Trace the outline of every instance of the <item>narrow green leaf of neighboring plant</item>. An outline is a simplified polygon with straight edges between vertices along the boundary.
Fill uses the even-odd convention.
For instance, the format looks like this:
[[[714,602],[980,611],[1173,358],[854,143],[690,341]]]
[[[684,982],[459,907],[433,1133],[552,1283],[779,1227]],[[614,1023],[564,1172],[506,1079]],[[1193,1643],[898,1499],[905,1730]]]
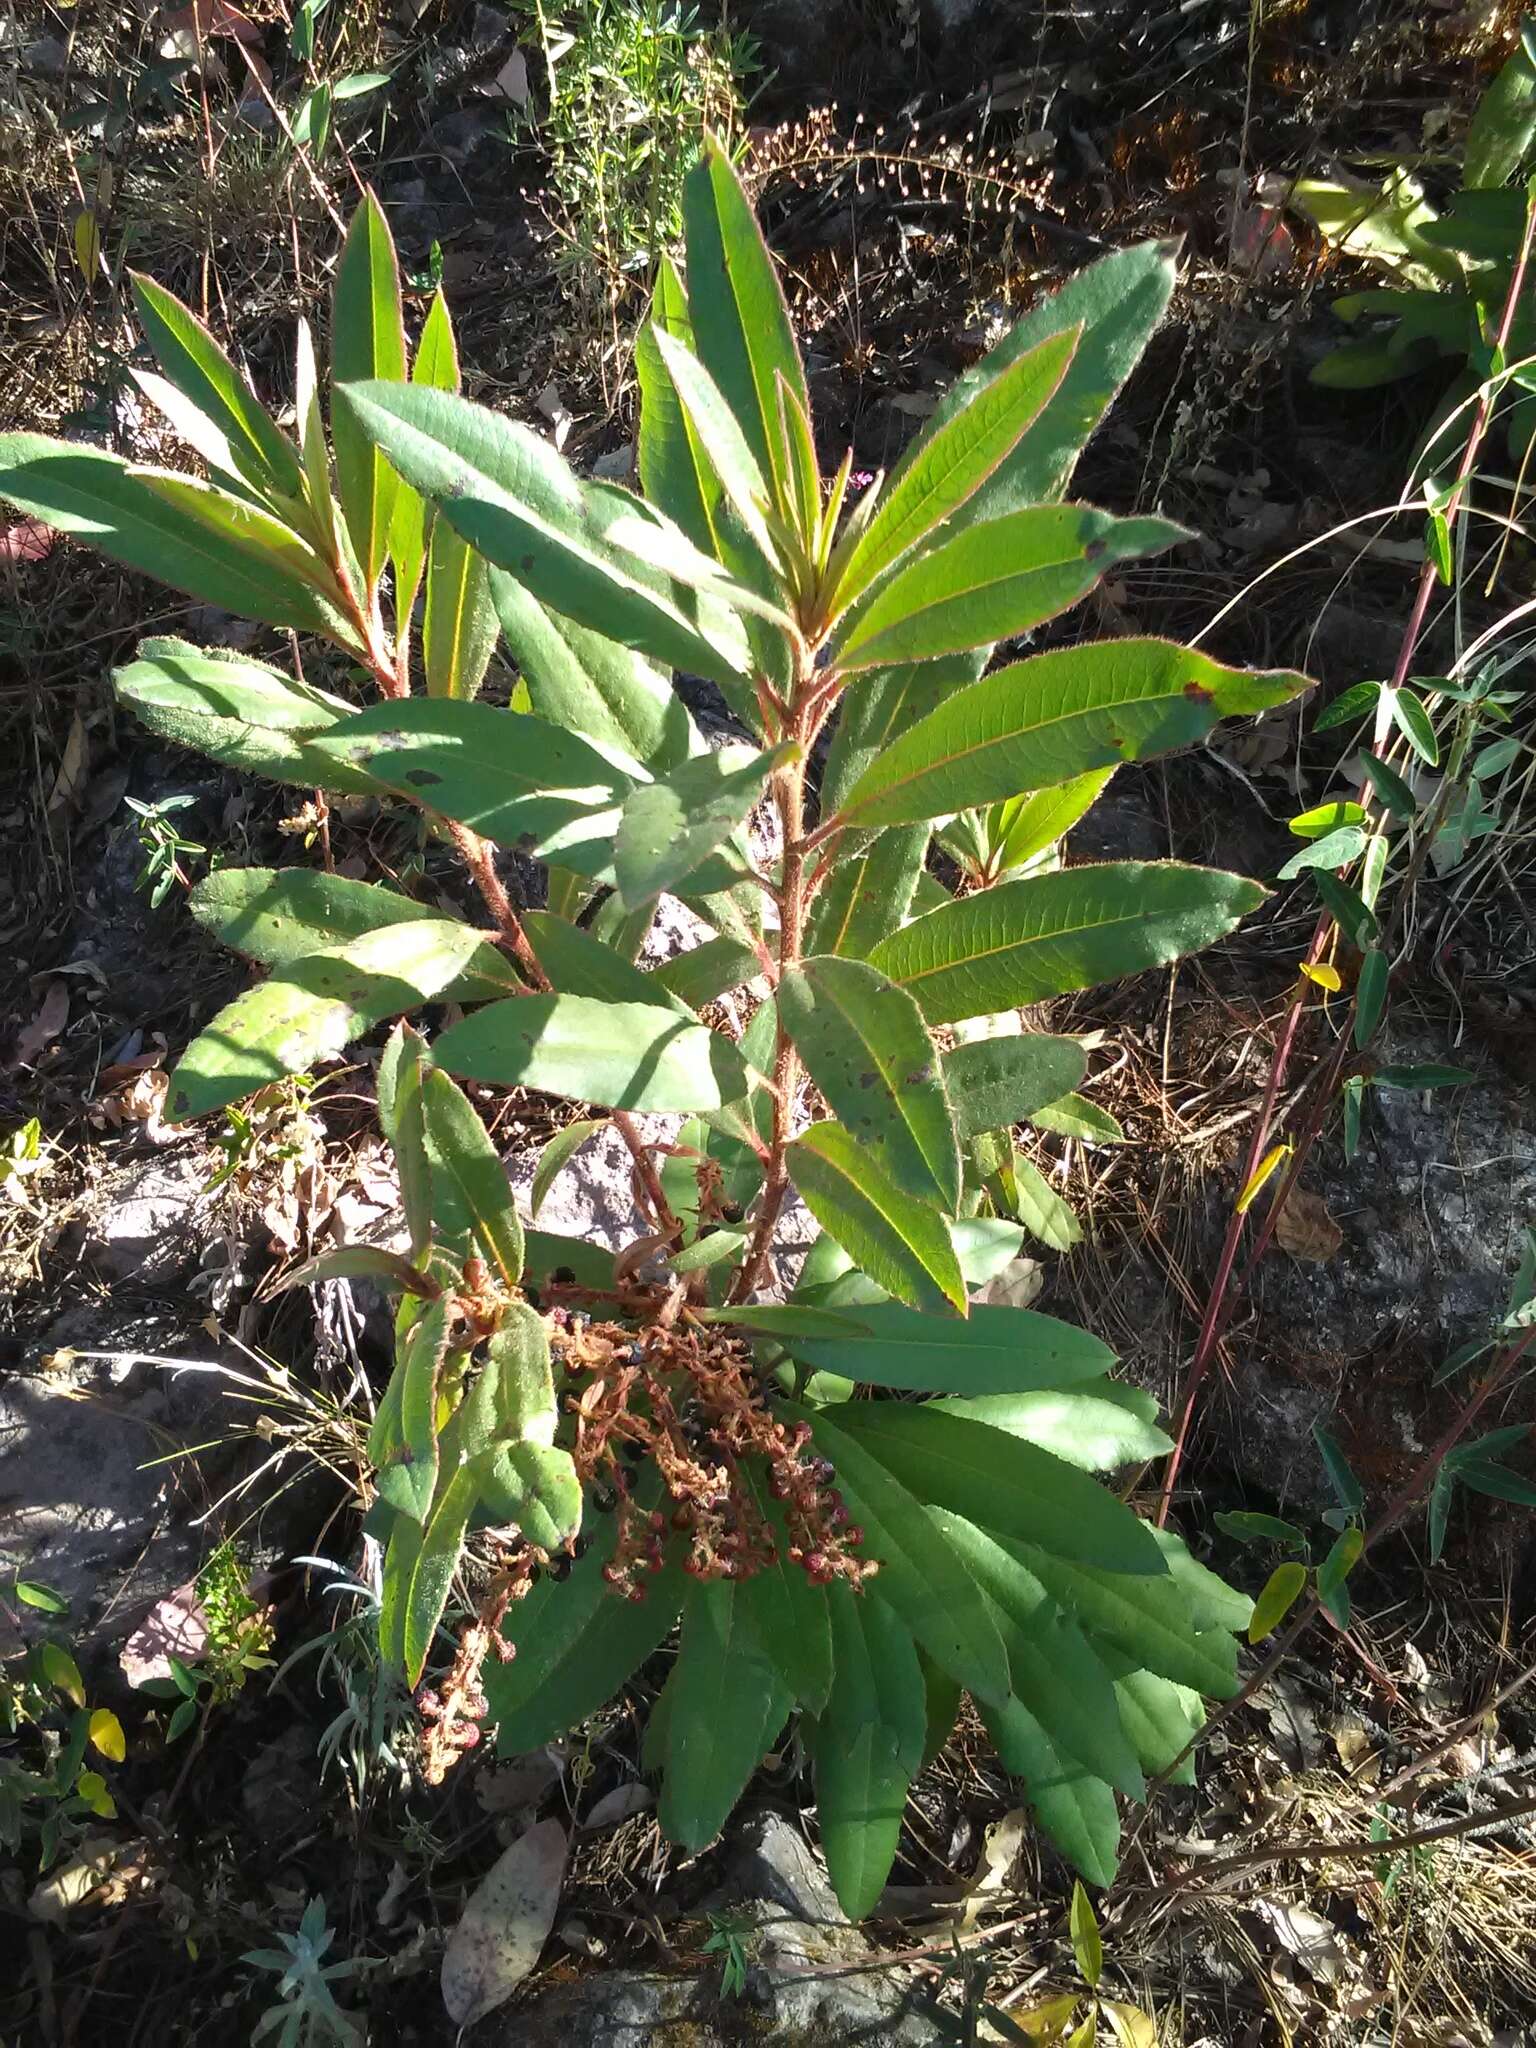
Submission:
[[[187,486],[188,478],[132,467],[108,452],[32,434],[0,434],[0,498],[121,563],[210,605],[271,624],[324,635],[356,648],[356,632],[326,603],[319,591],[263,556],[248,540],[251,533],[271,530],[252,506],[244,543],[219,527],[209,513],[210,502],[224,497],[206,486],[169,495],[155,485]]]
[[[857,1265],[886,1292],[912,1307],[942,1313],[946,1304],[963,1317],[968,1306],[965,1284],[945,1217],[889,1180],[872,1152],[865,1150],[843,1126],[828,1122],[813,1125],[789,1147],[788,1162],[793,1182],[816,1220],[837,1239]]]
[[[1072,1945],[1079,1972],[1091,1990],[1096,1990],[1102,1974],[1103,1960],[1102,1939],[1091,1904],[1080,1880],[1074,1880],[1069,1917]]]
[[[261,494],[296,500],[303,495],[303,477],[297,451],[260,404],[247,379],[190,310],[147,276],[129,271],[133,298],[151,348],[167,378],[198,410],[211,419],[226,440],[240,476]]]
[[[683,764],[660,780],[637,785],[625,799],[615,839],[614,870],[621,898],[628,907],[639,907],[682,882],[740,825],[762,794],[769,775],[784,756],[784,751],[755,753],[733,748],[708,752]]]
[[[1345,1513],[1354,1514],[1363,1506],[1364,1492],[1334,1435],[1322,1423],[1313,1423],[1313,1436],[1339,1506]]]
[[[462,971],[481,941],[471,928],[446,919],[423,919],[370,932],[344,945],[329,947],[286,967],[226,1005],[186,1050],[171,1077],[166,1114],[171,1121],[183,1121],[225,1106],[263,1086],[339,1054],[352,1039],[371,1026],[414,1009],[442,993]]]
[[[959,1413],[896,1402],[864,1402],[839,1409],[837,1425],[923,1501],[969,1519],[1004,1537],[1015,1537],[1082,1564],[1157,1579],[1168,1570],[1156,1540],[1136,1515],[1104,1487],[1065,1461],[1009,1433],[966,1418]]]
[[[1470,1085],[1477,1079],[1473,1073],[1461,1067],[1435,1063],[1391,1064],[1375,1068],[1369,1077],[1374,1086],[1415,1091],[1443,1087]]]
[[[1443,1553],[1456,1475],[1443,1464],[1435,1477],[1428,1503],[1428,1523],[1429,1557],[1431,1565],[1439,1564]]]
[[[1276,1566],[1255,1602],[1247,1632],[1248,1640],[1252,1645],[1262,1642],[1279,1626],[1305,1587],[1307,1578],[1306,1568],[1298,1562],[1288,1561]]]
[[[1433,511],[1427,519],[1425,533],[1425,556],[1433,565],[1440,583],[1448,588],[1452,584],[1454,576],[1454,564],[1449,524],[1445,512]]]
[[[1407,819],[1414,818],[1418,809],[1418,801],[1410,787],[1397,773],[1370,751],[1363,749],[1358,757],[1360,766],[1380,802],[1390,814]]]
[[[870,957],[873,966],[912,992],[930,1025],[1003,1011],[1167,962],[1215,942],[1264,899],[1260,885],[1229,873],[1168,863],[1125,862],[1086,866],[1006,883],[926,914],[883,940]]]
[[[778,986],[779,1013],[814,1082],[848,1133],[873,1151],[896,1185],[954,1214],[960,1198],[960,1161],[954,1116],[935,1049],[914,999],[862,961],[814,956],[786,970]]]
[[[837,1468],[837,1480],[866,1536],[860,1555],[879,1561],[880,1569],[862,1597],[877,1599],[890,1608],[941,1666],[979,1698],[1002,1702],[1010,1690],[1006,1652],[988,1604],[945,1535],[924,1515],[914,1495],[873,1455],[831,1420],[832,1410],[807,1413],[819,1450]],[[835,1411],[840,1420],[852,1412],[847,1404]]]
[[[1309,843],[1285,862],[1277,872],[1280,880],[1293,879],[1304,872],[1316,870],[1340,870],[1359,857],[1366,845],[1366,834],[1363,828],[1356,826],[1345,826]]]
[[[1306,839],[1318,839],[1339,828],[1362,825],[1367,822],[1367,814],[1361,805],[1352,801],[1334,800],[1310,809],[1289,819],[1287,829],[1295,836]]]
[[[1456,1479],[1473,1490],[1488,1496],[1529,1507],[1536,1504],[1536,1485],[1491,1459],[1474,1457],[1459,1457],[1452,1468]]]
[[[392,239],[379,200],[367,191],[352,217],[337,268],[333,311],[331,372],[333,395],[341,385],[364,379],[403,384],[406,376],[406,351],[397,263]],[[385,565],[399,481],[394,471],[345,406],[333,402],[331,424],[340,499],[368,592],[374,590]]]
[[[1046,337],[999,373],[976,399],[935,432],[925,437],[893,487],[882,495],[835,582],[833,603],[842,611],[905,553],[943,523],[973,494],[1015,445],[1059,385],[1078,343],[1077,329]]]
[[[1345,1081],[1342,1089],[1343,1119],[1343,1143],[1346,1161],[1352,1161],[1357,1155],[1361,1138],[1364,1088],[1365,1084],[1363,1076],[1353,1075]]]
[[[36,1657],[46,1683],[63,1694],[77,1707],[83,1707],[85,1699],[83,1679],[76,1661],[69,1651],[57,1642],[45,1640],[36,1646]]]
[[[464,1535],[479,1496],[479,1474],[473,1466],[465,1466],[449,1477],[425,1527],[406,1596],[402,1649],[407,1681],[413,1688],[420,1681],[462,1552]]]
[[[1313,868],[1312,880],[1326,908],[1345,937],[1356,947],[1365,948],[1378,935],[1379,927],[1374,912],[1359,893],[1336,875],[1322,868]]]
[[[1357,1527],[1348,1527],[1339,1534],[1317,1571],[1317,1593],[1320,1601],[1340,1627],[1348,1627],[1351,1617],[1351,1604],[1345,1581],[1363,1553],[1365,1533]]]
[[[1115,639],[1056,649],[999,671],[952,695],[887,746],[846,794],[837,813],[847,825],[893,825],[996,801],[1191,743],[1227,717],[1248,717],[1287,701],[1306,681],[1283,669],[1259,674],[1224,667],[1192,649],[1156,639]]]
[[[1440,758],[1438,739],[1423,699],[1409,689],[1400,688],[1391,695],[1391,709],[1393,721],[1414,751],[1429,767],[1437,766]]]
[[[610,1003],[577,996],[535,994],[482,1008],[446,1030],[433,1047],[436,1064],[471,1079],[531,1087],[603,1107],[691,1112],[718,1108],[747,1094],[747,1075],[736,1047],[721,1034],[686,1020],[671,1008],[626,1002]]]
[[[424,1073],[421,1084],[424,1139],[435,1183],[441,1178],[449,1179],[470,1219],[475,1241],[506,1287],[515,1287],[522,1278],[524,1247],[522,1227],[513,1202],[506,1170],[477,1112],[446,1073],[434,1067]],[[441,1057],[442,1040],[434,1050],[434,1057]]]
[[[841,1583],[830,1589],[836,1678],[814,1736],[815,1783],[822,1846],[838,1902],[854,1922],[871,1913],[890,1874],[912,1778],[921,1764],[927,1727],[927,1694],[923,1672],[909,1630],[880,1600],[858,1596]]]
[[[1391,970],[1385,955],[1379,948],[1373,947],[1363,955],[1357,981],[1353,1033],[1355,1048],[1364,1051],[1376,1033],[1385,1009]]]
[[[1267,1542],[1294,1549],[1306,1549],[1305,1533],[1294,1524],[1264,1513],[1242,1511],[1238,1512],[1218,1512],[1214,1518],[1217,1527],[1240,1542],[1249,1543]]]
[[[52,1588],[38,1582],[16,1579],[13,1589],[16,1597],[22,1604],[46,1613],[63,1614],[68,1612],[69,1603],[65,1597]]]
[[[284,968],[318,951],[391,925],[421,922],[426,907],[385,887],[304,868],[281,869],[231,867],[216,869],[192,889],[186,902],[195,920],[227,947],[269,967]],[[505,954],[487,940],[472,950],[465,970],[445,993],[457,1001],[479,1002],[517,993],[522,985]]]
[[[1032,1161],[1015,1152],[1012,1162],[1014,1182],[1014,1213],[1031,1237],[1055,1250],[1066,1253],[1081,1240],[1082,1230],[1070,1205],[1057,1193]]]
[[[1126,1134],[1117,1119],[1081,1094],[1072,1093],[1029,1113],[1026,1119],[1034,1128],[1073,1138],[1091,1145],[1119,1144],[1126,1142]]]
[[[1322,731],[1364,719],[1374,711],[1382,685],[1374,681],[1365,681],[1350,687],[1317,715],[1313,723],[1313,731]]]
[[[1115,563],[1166,549],[1189,537],[1185,529],[1153,517],[1122,519],[1087,506],[1041,506],[963,528],[894,570],[851,614],[832,642],[831,664],[845,672],[936,658],[1019,635],[1077,603]]]
[[[780,513],[790,521],[806,490],[789,482],[789,459],[779,428],[778,374],[808,415],[809,401],[804,373],[777,273],[746,195],[719,142],[710,137],[701,160],[687,176],[683,193],[688,295],[696,351],[740,425],[762,474],[775,482]],[[811,498],[819,508],[819,490]]]
[[[658,1816],[669,1838],[695,1854],[714,1839],[783,1723],[789,1699],[761,1651],[746,1615],[739,1587],[727,1578],[691,1583],[685,1601],[679,1652],[667,1685],[666,1764]]]
[[[530,1215],[536,1218],[554,1180],[585,1141],[604,1127],[604,1120],[578,1119],[563,1128],[547,1143],[539,1157],[529,1195]]]
[[[438,1376],[447,1343],[449,1312],[445,1301],[430,1305],[401,1340],[395,1374],[370,1431],[368,1449],[380,1497],[419,1524],[426,1521],[436,1489],[439,1465],[436,1419]]]

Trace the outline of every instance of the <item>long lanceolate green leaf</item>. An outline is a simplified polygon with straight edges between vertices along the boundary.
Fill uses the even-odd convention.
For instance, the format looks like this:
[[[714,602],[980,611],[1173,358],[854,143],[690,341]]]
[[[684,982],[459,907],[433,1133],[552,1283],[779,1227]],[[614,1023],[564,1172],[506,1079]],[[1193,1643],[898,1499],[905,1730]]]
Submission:
[[[838,1482],[865,1533],[864,1555],[879,1562],[879,1571],[861,1597],[878,1599],[891,1608],[934,1659],[980,1699],[1002,1702],[1009,1693],[1006,1650],[989,1605],[948,1540],[924,1514],[917,1498],[841,1426],[850,1408],[807,1412],[820,1451],[836,1467]]]
[[[428,543],[429,509],[419,494],[411,489],[397,487],[391,513],[389,551],[393,564],[395,617],[398,633],[403,639],[421,577]],[[460,387],[456,344],[446,303],[440,290],[433,297],[411,368],[411,382],[437,389],[456,390]],[[435,694],[474,694],[441,689]]]
[[[845,794],[839,816],[853,827],[885,826],[952,814],[961,808],[999,801],[1196,742],[1224,717],[1252,715],[1285,702],[1307,686],[1305,677],[1285,671],[1255,673],[1227,668],[1190,649],[1157,639],[1123,639],[1056,649],[1006,668],[960,690],[892,741]]]
[[[803,414],[810,414],[804,373],[777,275],[748,200],[720,145],[711,139],[703,159],[685,181],[683,205],[690,307],[696,352],[739,421],[762,474],[774,480],[781,515],[793,525],[806,502],[819,507],[813,457],[802,435],[786,448],[777,379],[781,378]]]
[[[385,458],[345,406],[335,402],[340,385],[366,379],[402,384],[406,374],[406,354],[398,270],[392,239],[378,200],[369,191],[353,215],[337,269],[332,332],[332,432],[341,502],[367,590],[372,591],[385,567],[399,482]]]
[[[1225,872],[1170,863],[1125,863],[1091,865],[1007,883],[929,913],[889,936],[873,951],[871,963],[914,995],[930,1025],[1006,1010],[1171,961],[1219,940],[1264,899],[1261,885]]]
[[[364,792],[371,787],[367,777],[309,755],[305,742],[352,715],[354,707],[345,700],[290,678],[259,662],[214,650],[205,652],[183,641],[166,638],[142,641],[135,661],[113,672],[116,695],[152,733],[229,766],[289,784]]]
[[[342,944],[387,925],[420,922],[424,906],[381,886],[301,868],[285,869],[218,868],[196,885],[187,901],[195,920],[232,950],[269,967],[285,967],[327,947]],[[464,971],[444,994],[454,1000],[478,1002],[516,994],[522,985],[506,956],[487,940],[472,952]]]
[[[614,871],[620,898],[631,909],[653,902],[662,891],[678,888],[743,821],[762,795],[768,776],[781,758],[777,753],[733,750],[707,753],[684,763],[659,780],[637,786],[625,800],[614,845]]]
[[[294,962],[228,1004],[197,1036],[171,1075],[167,1115],[177,1122],[221,1108],[274,1081],[304,1071],[318,1060],[333,1057],[371,1025],[412,1010],[438,995],[460,975],[483,941],[472,928],[448,919],[425,918],[412,923],[387,926]]]
[[[665,1728],[665,1767],[659,1817],[669,1837],[695,1853],[714,1839],[781,1726],[789,1706],[788,1696],[761,1650],[748,1618],[741,1588],[726,1578],[691,1584],[685,1602],[678,1656],[658,1708]]]
[[[534,716],[458,700],[418,698],[373,705],[308,742],[308,756],[364,779],[364,786],[391,790],[500,844],[515,846],[588,874],[608,870],[620,806],[633,781],[578,737]]]
[[[934,1048],[915,1001],[864,962],[830,957],[812,957],[783,973],[778,988],[780,1015],[812,1078],[847,1131],[874,1152],[897,1185],[954,1213],[959,1201],[960,1164],[955,1122]]]
[[[921,878],[930,838],[930,828],[925,824],[880,832],[860,851],[846,851],[840,840],[830,874],[816,898],[807,935],[807,945],[815,953],[862,960],[888,933],[907,919]]]
[[[1114,1354],[1089,1332],[1033,1311],[986,1305],[973,1306],[966,1321],[928,1316],[893,1302],[872,1304],[847,1311],[847,1329],[785,1335],[795,1357],[820,1370],[842,1375],[853,1381],[912,1391],[963,1396],[1021,1393],[1040,1388],[1061,1388],[1100,1378],[1114,1362]]]
[[[434,1060],[445,1069],[473,1079],[538,1088],[602,1106],[640,1110],[709,1111],[741,1098],[747,1091],[746,1071],[736,1047],[721,1034],[687,1020],[671,1009],[628,1002],[608,1003],[578,996],[535,994],[480,1009],[445,1031],[434,1047]]]
[[[243,536],[220,526],[210,508],[241,507],[241,501],[201,486],[201,499],[172,498],[155,487],[157,481],[186,486],[187,478],[132,467],[105,451],[25,433],[0,435],[0,498],[128,567],[158,579],[200,601],[269,624],[324,634],[355,646],[357,638],[316,586],[254,549],[249,538],[257,517],[253,508]]]
[[[875,674],[855,677],[843,696],[822,779],[821,808],[823,817],[830,817],[862,775],[899,736],[957,691],[979,679],[986,665],[987,649],[977,649],[927,662],[901,665]]]
[[[942,1313],[947,1305],[963,1316],[967,1308],[965,1285],[948,1223],[937,1210],[890,1181],[875,1153],[863,1149],[839,1123],[814,1124],[788,1148],[788,1163],[794,1183],[813,1215],[878,1287],[910,1306]]]
[[[168,380],[221,432],[239,476],[262,495],[295,501],[303,496],[303,476],[297,450],[260,405],[249,383],[206,328],[182,303],[147,276],[129,273],[134,300],[151,347]]]
[[[1000,1707],[981,1704],[982,1718],[1004,1767],[1023,1782],[1029,1804],[1047,1835],[1072,1865],[1091,1883],[1108,1887],[1116,1873],[1120,1828],[1116,1795],[1109,1784],[1064,1755],[1049,1739],[1037,1719],[1015,1698]]]
[[[841,611],[914,546],[947,520],[986,480],[1015,445],[1058,386],[1076,348],[1077,334],[1070,330],[1045,338],[1002,371],[976,400],[923,440],[897,481],[878,501],[871,521],[861,530],[835,585],[834,602]]]
[[[545,606],[505,571],[490,571],[490,593],[507,647],[519,666],[533,711],[559,728],[579,734],[599,751],[614,750],[659,775],[705,747],[702,739],[664,672],[643,656]]]
[[[836,1661],[835,1685],[815,1731],[814,1755],[821,1842],[838,1901],[852,1920],[872,1912],[891,1869],[912,1778],[922,1762],[927,1725],[927,1695],[923,1672],[909,1630],[882,1602],[837,1585],[830,1592]]]
[[[506,1288],[515,1288],[522,1276],[524,1250],[523,1231],[514,1206],[504,1165],[476,1111],[445,1073],[431,1069],[422,1076],[423,1135],[435,1191],[441,1181],[452,1185],[455,1210],[467,1215],[476,1243]]]
[[[690,546],[685,536],[640,501],[612,488],[581,484],[556,453],[528,429],[453,394],[373,382],[353,384],[338,393],[338,410],[380,448],[406,480],[437,503],[440,514],[493,565],[513,573],[540,601],[668,665],[688,667],[728,686],[741,684],[751,668],[745,627],[730,605],[758,606],[758,600]]]
[[[833,640],[830,660],[844,671],[923,661],[987,645],[1024,633],[1077,603],[1112,566],[1127,559],[1165,549],[1188,537],[1184,530],[1160,518],[1120,519],[1088,506],[1039,506],[970,525],[896,568],[850,615]]]
[[[1082,270],[1025,315],[987,356],[959,379],[938,406],[929,432],[935,434],[978,398],[1002,371],[1049,336],[1081,329],[1073,359],[1051,398],[1008,456],[954,517],[955,526],[997,517],[1020,506],[1046,502],[1061,495],[1082,448],[1139,358],[1162,318],[1173,287],[1178,243],[1148,242],[1115,252]],[[888,489],[894,492],[919,451],[915,448],[893,474]]]

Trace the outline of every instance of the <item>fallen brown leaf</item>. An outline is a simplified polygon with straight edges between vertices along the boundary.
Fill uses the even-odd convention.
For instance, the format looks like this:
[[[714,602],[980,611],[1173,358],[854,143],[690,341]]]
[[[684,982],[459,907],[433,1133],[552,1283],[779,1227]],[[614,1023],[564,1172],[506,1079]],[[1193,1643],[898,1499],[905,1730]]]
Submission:
[[[69,988],[63,980],[55,980],[49,984],[41,1003],[29,1023],[23,1026],[16,1039],[12,1057],[12,1066],[32,1066],[53,1040],[63,1032],[69,1020],[70,1005]]]
[[[72,720],[59,766],[45,806],[50,815],[78,803],[83,793],[89,765],[89,753],[86,734],[80,715],[76,710]]]
[[[447,1944],[440,1981],[445,2008],[456,2025],[466,2028],[501,2004],[534,1968],[551,1929],[560,1894],[569,1847],[567,1834],[559,1820],[549,1819],[526,1831],[496,1862],[471,1897]]]
[[[197,1595],[195,1582],[187,1582],[156,1603],[138,1629],[130,1636],[119,1656],[120,1667],[131,1685],[137,1688],[149,1680],[171,1678],[170,1655],[175,1655],[185,1663],[197,1660],[208,1640],[208,1621]]]
[[[1277,1244],[1297,1259],[1325,1263],[1337,1254],[1343,1242],[1343,1233],[1330,1214],[1321,1195],[1293,1186],[1275,1220],[1274,1237]]]

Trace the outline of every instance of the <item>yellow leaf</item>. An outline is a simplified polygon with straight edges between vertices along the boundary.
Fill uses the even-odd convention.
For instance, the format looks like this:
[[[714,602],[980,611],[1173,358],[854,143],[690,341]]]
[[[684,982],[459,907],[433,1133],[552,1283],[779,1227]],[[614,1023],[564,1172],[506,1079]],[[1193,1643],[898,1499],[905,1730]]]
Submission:
[[[1261,1642],[1279,1626],[1305,1586],[1307,1578],[1306,1568],[1298,1562],[1290,1561],[1277,1566],[1255,1602],[1248,1630],[1248,1640],[1251,1645]]]
[[[1290,1143],[1280,1143],[1270,1149],[1260,1162],[1240,1193],[1236,1205],[1236,1213],[1245,1214],[1261,1190],[1278,1169],[1291,1155],[1294,1148]]]
[[[74,1788],[77,1795],[83,1799],[93,1814],[104,1819],[114,1819],[118,1810],[103,1778],[96,1772],[84,1770],[78,1774]]]
[[[1108,2020],[1115,2035],[1118,2048],[1158,2048],[1158,2037],[1156,2021],[1153,2017],[1134,2005],[1101,2000],[1100,2011]]]
[[[99,228],[94,212],[87,210],[76,216],[73,227],[73,244],[78,264],[88,284],[93,283],[101,264],[101,241]]]
[[[1327,963],[1304,963],[1301,968],[1301,975],[1318,986],[1331,993],[1338,993],[1342,988],[1342,979],[1338,970]]]
[[[124,1732],[117,1716],[110,1709],[96,1709],[90,1716],[88,1733],[91,1744],[108,1760],[118,1763],[125,1762],[126,1748]]]

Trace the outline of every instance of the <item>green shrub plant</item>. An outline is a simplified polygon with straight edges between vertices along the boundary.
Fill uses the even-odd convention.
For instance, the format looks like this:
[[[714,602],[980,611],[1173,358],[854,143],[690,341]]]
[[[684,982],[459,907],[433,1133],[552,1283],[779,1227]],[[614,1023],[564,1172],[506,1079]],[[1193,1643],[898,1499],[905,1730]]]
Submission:
[[[690,1849],[708,1842],[796,1710],[836,1890],[851,1914],[871,1908],[890,1870],[909,1784],[969,1694],[1047,1834],[1091,1882],[1114,1874],[1118,1805],[1183,1751],[1209,1696],[1231,1696],[1248,1605],[1093,1475],[1167,1450],[1149,1398],[1110,1379],[1111,1353],[1082,1328],[974,1297],[1017,1256],[1031,1210],[1009,1138],[1022,1119],[1072,1118],[1085,1061],[1077,1041],[1022,1029],[1021,1007],[1168,962],[1227,935],[1264,892],[1238,875],[1163,861],[1063,866],[1043,859],[1116,770],[1291,698],[1302,677],[1240,672],[1156,638],[1070,641],[986,672],[993,649],[1068,611],[1111,565],[1177,544],[1179,528],[1067,500],[1073,462],[1164,312],[1175,252],[1152,244],[1109,255],[1037,307],[945,397],[920,441],[850,509],[850,460],[820,476],[805,377],[771,260],[726,155],[713,145],[685,183],[686,266],[663,265],[639,349],[641,494],[580,479],[537,434],[461,397],[449,316],[439,296],[408,356],[395,256],[377,203],[358,209],[336,272],[328,447],[308,330],[299,331],[297,434],[281,432],[204,327],[148,279],[133,287],[159,370],[140,379],[207,464],[206,482],[24,434],[0,440],[0,496],[198,598],[343,649],[376,693],[360,706],[248,656],[152,638],[116,676],[118,696],[157,734],[276,781],[414,807],[460,857],[485,906],[480,926],[327,871],[217,868],[190,897],[198,921],[266,971],[198,1034],[170,1078],[168,1116],[205,1117],[392,1024],[378,1069],[379,1115],[398,1164],[407,1243],[333,1251],[295,1276],[373,1274],[397,1293],[396,1362],[370,1431],[385,1652],[420,1689],[429,1775],[494,1723],[508,1752],[544,1743],[599,1710],[663,1645],[676,1644],[644,1741],[666,1831]],[[469,1085],[542,1090],[588,1107],[539,1162],[536,1199],[593,1124],[609,1121],[632,1151],[639,1230],[620,1255],[524,1226]],[[951,893],[926,861],[937,828],[989,817],[998,852]],[[698,949],[650,970],[637,963],[662,891],[680,896],[712,930]],[[668,672],[714,682],[746,737],[712,750]],[[821,1230],[785,1299],[774,1251],[793,1194]],[[495,849],[544,863],[547,904],[514,907]],[[712,1020],[714,998],[749,981],[761,994],[739,1039]],[[471,1537],[481,1566],[458,1642],[442,1626]],[[480,695],[498,637],[521,672],[509,707]]]

